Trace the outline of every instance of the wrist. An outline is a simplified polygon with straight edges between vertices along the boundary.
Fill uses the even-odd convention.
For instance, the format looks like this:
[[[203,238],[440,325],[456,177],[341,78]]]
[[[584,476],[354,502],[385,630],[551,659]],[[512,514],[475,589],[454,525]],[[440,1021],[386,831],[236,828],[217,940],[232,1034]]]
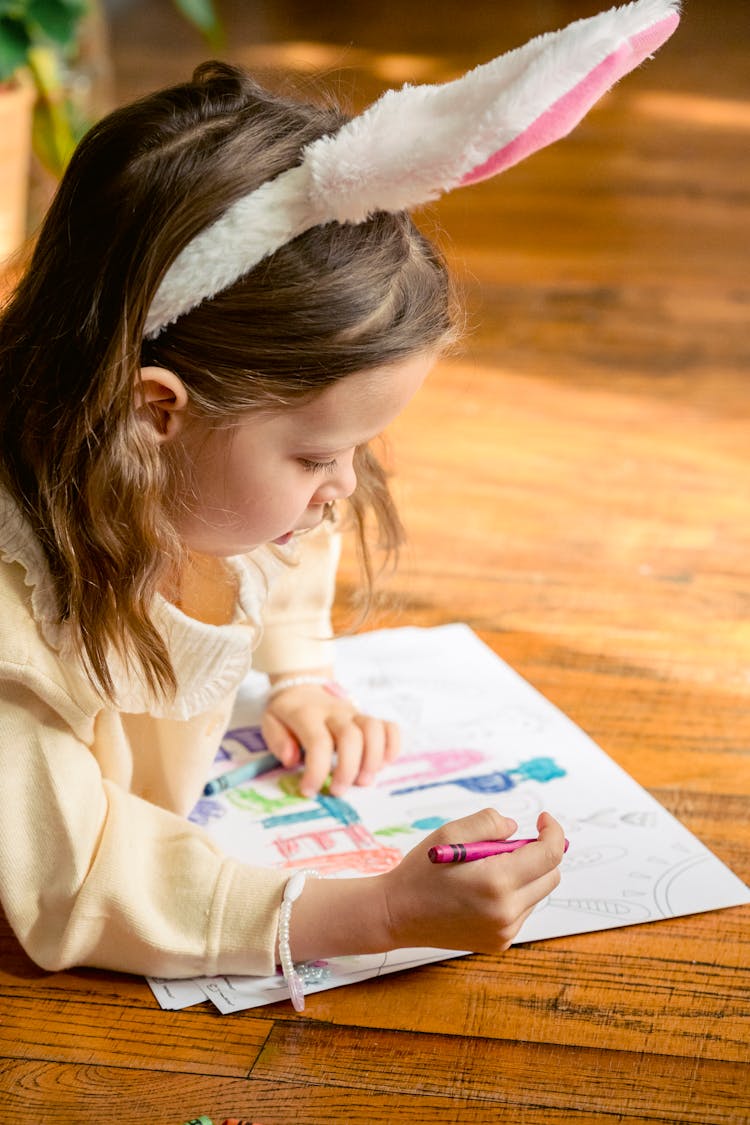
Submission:
[[[277,678],[270,683],[268,694],[269,701],[282,692],[292,688],[308,686],[318,686],[337,698],[347,699],[348,695],[343,687],[334,680],[331,676],[314,674],[300,674]]]
[[[305,961],[328,957],[386,952],[396,947],[392,937],[386,897],[385,875],[358,878],[308,880],[300,897],[296,900],[290,920],[288,934],[290,947],[295,961]]]

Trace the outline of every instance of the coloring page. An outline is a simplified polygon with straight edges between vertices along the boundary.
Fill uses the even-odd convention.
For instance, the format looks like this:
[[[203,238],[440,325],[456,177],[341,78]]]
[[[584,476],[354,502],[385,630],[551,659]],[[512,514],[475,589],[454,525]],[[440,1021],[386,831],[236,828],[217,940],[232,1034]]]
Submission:
[[[325,877],[372,875],[388,870],[438,826],[492,804],[519,823],[517,837],[535,837],[537,814],[545,808],[560,821],[570,842],[558,889],[536,908],[517,935],[516,943],[600,930],[737,905],[750,901],[748,888],[566,716],[495,655],[466,625],[457,624],[428,629],[402,628],[336,640],[336,676],[363,711],[399,722],[404,740],[400,758],[381,772],[372,788],[351,788],[343,799],[323,793],[311,800],[298,795],[298,771],[276,770],[199,801],[190,818],[204,826],[225,853],[253,865],[313,869]],[[148,980],[162,1007],[178,1008],[210,998],[223,1013],[288,998],[285,982],[280,975],[268,978],[234,976],[180,981]],[[421,948],[317,962],[308,969],[307,993],[461,954],[451,951]],[[217,775],[265,749],[257,727],[268,684],[266,677],[252,672],[240,689],[231,724],[214,766]]]

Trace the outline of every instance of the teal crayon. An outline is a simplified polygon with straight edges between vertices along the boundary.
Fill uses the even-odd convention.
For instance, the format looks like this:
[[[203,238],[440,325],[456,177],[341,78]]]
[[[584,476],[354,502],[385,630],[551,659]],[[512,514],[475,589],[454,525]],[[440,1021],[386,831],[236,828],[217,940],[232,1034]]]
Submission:
[[[272,753],[268,752],[258,755],[244,764],[229,770],[208,782],[204,787],[203,796],[209,796],[214,795],[272,770],[281,764]]]
[[[211,1119],[204,1115],[191,1119],[183,1123],[183,1125],[214,1125]]]

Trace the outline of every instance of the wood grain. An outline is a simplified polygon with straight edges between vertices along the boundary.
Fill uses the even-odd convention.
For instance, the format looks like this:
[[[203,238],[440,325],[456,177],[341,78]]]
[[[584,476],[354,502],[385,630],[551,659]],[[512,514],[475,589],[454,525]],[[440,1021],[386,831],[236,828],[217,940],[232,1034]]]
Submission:
[[[612,92],[569,138],[499,178],[443,200],[419,218],[444,244],[464,292],[469,327],[460,352],[442,362],[388,436],[388,456],[409,539],[398,573],[383,580],[384,605],[367,626],[463,622],[576,722],[743,879],[750,881],[750,396],[747,385],[750,227],[746,176],[750,93],[745,0],[694,1],[670,45]],[[416,1123],[420,1125],[585,1125],[602,1122],[746,1125],[750,1122],[750,909],[739,908],[514,947],[501,958],[469,956],[311,997],[301,1017],[286,1002],[224,1018],[206,1004],[181,1013],[161,1012],[142,979],[84,969],[47,974],[32,965],[0,921],[0,1104],[12,1125],[88,1125],[106,1118],[122,1125],[175,1125],[197,1114],[247,1116],[268,1125]],[[596,0],[460,6],[440,0],[353,6],[336,0],[255,4],[223,0],[231,57],[260,69],[270,85],[305,87],[313,76],[357,105],[401,81],[443,81],[541,31],[605,7]],[[205,52],[166,0],[137,0],[112,18],[112,43],[119,100],[183,77]],[[357,576],[352,552],[346,550],[336,618],[343,623]]]

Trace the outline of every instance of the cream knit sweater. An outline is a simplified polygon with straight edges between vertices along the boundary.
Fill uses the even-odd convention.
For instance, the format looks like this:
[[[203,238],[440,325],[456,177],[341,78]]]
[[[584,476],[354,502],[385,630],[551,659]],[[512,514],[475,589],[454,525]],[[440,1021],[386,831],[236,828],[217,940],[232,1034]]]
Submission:
[[[167,642],[178,679],[178,694],[170,706],[153,706],[143,685],[113,664],[118,706],[103,705],[74,657],[64,626],[55,623],[55,604],[47,568],[39,544],[10,497],[0,489],[0,901],[19,940],[32,959],[48,970],[84,965],[172,978],[225,973],[272,974],[278,910],[286,874],[278,870],[250,867],[225,857],[201,828],[185,819],[202,789],[230,715],[237,687],[251,666],[268,673],[330,664],[330,616],[339,538],[328,523],[286,551],[288,566],[271,547],[226,561],[238,589],[234,613],[225,625],[208,625],[159,598],[153,616]]]

